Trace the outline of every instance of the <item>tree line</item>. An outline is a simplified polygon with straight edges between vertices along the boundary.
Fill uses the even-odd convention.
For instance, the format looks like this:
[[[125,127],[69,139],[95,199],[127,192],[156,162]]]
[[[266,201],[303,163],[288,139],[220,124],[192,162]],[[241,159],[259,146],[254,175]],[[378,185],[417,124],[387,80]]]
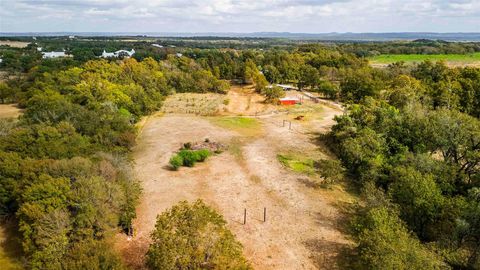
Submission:
[[[357,267],[368,269],[480,269],[480,123],[478,111],[480,68],[449,69],[440,63],[435,64],[426,62],[419,65],[409,72],[397,72],[398,65],[388,68],[389,75],[376,91],[356,96],[363,86],[371,79],[364,75],[354,80],[356,87],[347,92],[354,95],[354,102],[349,106],[345,115],[336,118],[337,123],[325,138],[341,160],[354,184],[361,190],[366,206],[358,207],[352,225],[352,234],[358,243]],[[476,101],[472,103],[466,101],[475,96]]]
[[[224,92],[229,82],[221,81],[190,59],[172,57],[162,63],[150,58],[141,62],[131,59],[116,62],[103,60],[89,61],[82,65],[61,70],[41,71],[35,66],[23,77],[1,84],[0,88],[9,90],[5,100],[18,102],[25,111],[18,121],[0,120],[0,217],[17,219],[28,269],[123,269],[119,256],[111,248],[110,238],[120,230],[132,234],[132,220],[135,216],[135,208],[141,191],[139,184],[133,175],[128,157],[129,150],[135,144],[136,130],[134,125],[140,117],[159,109],[165,96],[174,92]]]

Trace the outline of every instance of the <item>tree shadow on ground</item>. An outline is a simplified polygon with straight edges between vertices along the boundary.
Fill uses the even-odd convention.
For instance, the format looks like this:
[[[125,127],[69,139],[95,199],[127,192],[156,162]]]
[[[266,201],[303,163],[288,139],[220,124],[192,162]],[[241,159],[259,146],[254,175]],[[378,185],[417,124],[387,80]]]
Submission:
[[[2,231],[0,234],[0,248],[3,252],[5,257],[10,259],[11,261],[21,263],[19,264],[24,264],[24,256],[22,247],[21,242],[20,234],[18,231],[18,226],[17,221],[13,218],[9,218],[0,222],[0,226]]]
[[[310,258],[318,269],[356,269],[355,264],[355,259],[356,255],[355,250],[353,246],[348,244],[340,243],[322,239],[312,239],[308,240],[304,243],[306,247],[311,253]]]
[[[329,146],[330,146],[332,142],[328,139],[330,139],[327,132],[312,132],[308,134],[310,139],[311,143],[317,146],[318,150],[330,157],[334,157],[335,155]]]
[[[322,239],[311,239],[304,242],[304,244],[311,254],[311,258],[315,265],[320,269],[358,269],[357,256],[354,242],[338,242]],[[335,230],[340,232],[345,235],[351,235],[350,225],[351,219],[355,211],[355,204],[345,202],[341,202],[334,205],[338,212],[330,213],[320,211],[315,213],[315,221],[317,225],[330,230]]]

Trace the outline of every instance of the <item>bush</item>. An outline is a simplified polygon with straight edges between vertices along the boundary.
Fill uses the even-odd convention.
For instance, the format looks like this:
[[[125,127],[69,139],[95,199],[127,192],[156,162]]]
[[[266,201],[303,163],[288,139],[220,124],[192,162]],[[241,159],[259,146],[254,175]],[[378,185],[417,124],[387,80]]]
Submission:
[[[177,171],[180,166],[192,167],[194,166],[196,162],[204,162],[210,155],[211,157],[211,153],[208,149],[194,150],[189,150],[183,149],[177,154],[171,157],[170,161],[169,162],[173,169]]]
[[[190,142],[185,143],[183,145],[183,149],[190,150],[192,145]]]
[[[194,151],[188,150],[182,150],[177,154],[182,158],[183,162],[183,166],[192,167],[194,166],[198,159],[197,155]]]
[[[176,155],[172,156],[169,162],[169,163],[174,170],[178,170],[179,167],[183,165],[183,158],[179,155]]]
[[[197,151],[196,150],[197,157],[199,162],[202,162],[206,160],[211,154],[211,152],[207,149],[202,149]]]
[[[324,182],[327,184],[332,184],[341,181],[343,178],[345,170],[342,166],[340,161],[336,160],[319,160],[315,165],[316,168],[319,172],[320,176],[324,178]]]

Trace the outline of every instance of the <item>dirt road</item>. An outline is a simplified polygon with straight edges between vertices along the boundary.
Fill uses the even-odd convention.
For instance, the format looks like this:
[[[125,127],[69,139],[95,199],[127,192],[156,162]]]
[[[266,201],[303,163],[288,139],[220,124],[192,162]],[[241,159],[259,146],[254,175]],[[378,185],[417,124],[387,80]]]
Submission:
[[[121,239],[125,244],[120,246],[121,251],[134,268],[142,270],[144,255],[148,247],[150,233],[154,226],[156,216],[181,200],[193,201],[200,198],[218,210],[225,217],[229,227],[244,246],[245,255],[256,269],[337,269],[335,257],[341,247],[350,244],[337,228],[341,215],[336,206],[338,202],[336,196],[323,196],[324,191],[312,188],[305,184],[309,181],[308,176],[296,174],[284,168],[277,160],[277,154],[282,151],[319,152],[310,131],[326,130],[333,124],[332,117],[342,112],[329,107],[323,107],[324,118],[305,125],[294,124],[294,130],[289,130],[281,125],[285,116],[279,115],[260,118],[264,131],[261,136],[246,138],[232,131],[221,128],[211,123],[208,118],[188,115],[175,115],[153,116],[146,122],[138,139],[138,144],[134,151],[135,170],[144,190],[137,212],[138,216],[134,223],[135,235],[131,240]],[[167,167],[170,156],[184,143],[204,140],[206,138],[239,148],[237,153],[227,151],[215,156],[193,168],[182,168],[178,171],[170,171]],[[243,224],[243,210],[247,208],[247,224]],[[262,221],[264,208],[267,210],[266,222]]]

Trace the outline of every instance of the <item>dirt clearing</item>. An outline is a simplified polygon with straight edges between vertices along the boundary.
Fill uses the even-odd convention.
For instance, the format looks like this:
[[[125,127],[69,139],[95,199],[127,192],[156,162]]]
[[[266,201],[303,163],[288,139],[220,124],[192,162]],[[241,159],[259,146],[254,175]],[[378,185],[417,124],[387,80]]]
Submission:
[[[0,104],[0,118],[16,118],[21,115],[22,111],[20,108],[18,108],[16,104]]]
[[[333,123],[333,115],[341,114],[340,110],[316,104],[316,110],[309,115],[309,119],[302,122],[292,122],[293,128],[283,125],[283,120],[289,120],[292,115],[280,114],[270,114],[249,120],[245,118],[228,116],[204,117],[191,115],[167,114],[149,117],[144,124],[133,154],[136,173],[144,189],[134,225],[135,235],[131,240],[120,234],[117,247],[122,253],[126,261],[135,269],[143,269],[144,255],[148,248],[150,233],[154,227],[156,216],[182,200],[194,201],[199,198],[219,211],[227,221],[229,227],[243,245],[245,255],[256,269],[338,269],[337,258],[341,249],[352,245],[340,231],[343,216],[338,205],[352,202],[353,198],[338,187],[332,191],[315,189],[306,184],[311,180],[309,175],[297,173],[284,167],[277,159],[278,154],[287,151],[314,158],[325,156],[315,143],[315,132],[328,130]],[[230,149],[192,168],[182,168],[178,171],[169,170],[168,161],[172,154],[180,148],[183,143],[203,141],[207,139],[227,145]],[[240,113],[270,110],[269,106],[252,97],[248,89],[238,89],[227,97],[231,99],[234,95],[243,101],[227,104],[227,111]],[[247,224],[243,224],[243,210],[247,208]],[[265,207],[267,212],[266,222],[262,221]],[[241,130],[231,124],[240,125]],[[279,109],[272,105],[271,110]]]
[[[12,41],[6,40],[2,40],[4,41],[0,41],[0,46],[4,45],[16,48],[24,48],[28,46],[29,42]]]

